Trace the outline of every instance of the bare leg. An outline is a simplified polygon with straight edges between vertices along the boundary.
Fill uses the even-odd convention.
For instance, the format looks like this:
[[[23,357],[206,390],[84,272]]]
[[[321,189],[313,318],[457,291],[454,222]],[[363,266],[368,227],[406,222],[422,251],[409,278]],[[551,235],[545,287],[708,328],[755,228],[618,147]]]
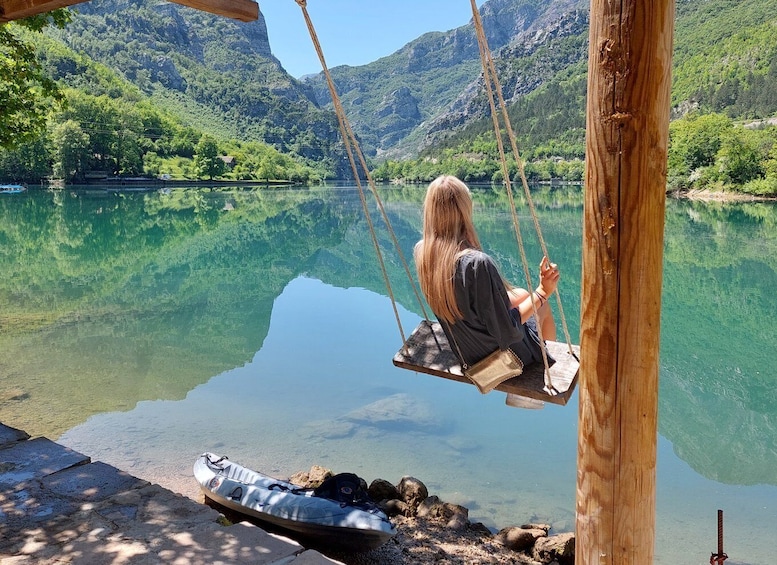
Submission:
[[[538,313],[540,320],[542,334],[543,340],[556,341],[557,337],[557,332],[555,322],[550,304],[546,302],[540,309]]]
[[[557,337],[557,332],[555,323],[549,301],[543,304],[537,311],[538,323],[543,340],[555,341]],[[507,292],[510,299],[511,306],[520,310],[519,305],[527,299],[530,295],[528,291],[522,288],[515,287]]]

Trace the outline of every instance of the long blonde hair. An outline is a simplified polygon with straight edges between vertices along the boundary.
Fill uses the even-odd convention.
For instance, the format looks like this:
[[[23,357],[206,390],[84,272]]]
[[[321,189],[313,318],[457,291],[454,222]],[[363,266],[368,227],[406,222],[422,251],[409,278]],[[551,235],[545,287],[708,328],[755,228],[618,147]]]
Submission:
[[[414,256],[421,289],[435,315],[450,323],[462,318],[462,314],[456,302],[454,288],[454,280],[457,260],[462,255],[472,249],[482,249],[472,220],[473,206],[471,194],[466,184],[454,176],[442,175],[430,183],[424,202],[422,239],[415,245]]]

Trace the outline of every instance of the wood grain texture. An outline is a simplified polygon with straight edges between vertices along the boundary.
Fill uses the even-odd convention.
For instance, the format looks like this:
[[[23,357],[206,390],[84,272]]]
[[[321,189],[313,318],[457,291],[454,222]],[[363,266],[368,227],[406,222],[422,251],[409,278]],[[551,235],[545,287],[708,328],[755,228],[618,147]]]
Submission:
[[[441,377],[475,386],[463,373],[460,363],[450,345],[440,324],[423,320],[412,333],[403,347],[393,358],[394,365],[409,370]],[[550,369],[551,379],[557,394],[551,395],[544,390],[544,366],[536,363],[525,368],[523,375],[502,382],[494,390],[500,391],[565,406],[575,389],[578,377],[579,361],[579,347],[573,345],[571,355],[568,346],[564,343],[547,341],[548,352],[556,361]]]
[[[61,8],[81,3],[87,0],[0,0],[0,22],[6,22],[52,11]]]
[[[181,5],[246,22],[258,19],[259,8],[258,3],[252,0],[171,0]],[[23,18],[78,4],[87,0],[0,0],[0,22],[5,22]]]
[[[589,55],[583,261],[577,499],[576,563],[585,564],[640,564],[653,562],[655,519],[655,470],[657,419],[658,369],[665,194],[674,8],[674,0],[592,0]]]

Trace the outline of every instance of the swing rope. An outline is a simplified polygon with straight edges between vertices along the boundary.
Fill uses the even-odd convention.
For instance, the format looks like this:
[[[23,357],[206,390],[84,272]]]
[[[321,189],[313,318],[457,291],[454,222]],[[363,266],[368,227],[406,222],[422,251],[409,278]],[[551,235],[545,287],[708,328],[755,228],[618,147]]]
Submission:
[[[509,169],[506,158],[495,100],[495,95],[498,100],[500,111],[520,175],[525,195],[543,255],[549,257],[547,246],[543,237],[537,213],[529,188],[522,160],[518,151],[516,138],[510,122],[507,108],[483,27],[481,18],[475,0],[470,0],[473,16],[473,21],[479,48],[484,78],[502,169],[516,237],[528,288],[533,287],[513,194]],[[561,302],[560,294],[556,291],[556,299],[569,352],[574,356],[568,327]],[[545,384],[548,393],[555,390],[551,381],[546,350],[542,348],[543,359],[545,366]],[[543,340],[541,325],[537,324],[540,340]],[[538,319],[536,305],[531,300],[534,314]]]
[[[307,10],[307,0],[295,0],[300,7],[313,44],[325,75],[328,87],[338,121],[340,131],[358,190],[373,244],[375,249],[403,344],[407,342],[399,314],[395,297],[390,281],[369,209],[354,155],[355,153],[385,223],[421,310],[428,323],[429,316],[417,286],[413,278],[407,261],[402,251],[377,189],[355,135],[346,116],[328,67],[314,26]]]
[[[338,121],[338,125],[357,187],[365,216],[403,344],[403,350],[408,346],[398,310],[396,300],[367,202],[357,162],[361,167],[395,247],[425,320],[430,324],[430,317],[403,253],[356,137],[347,118],[328,67],[315,29],[307,9],[307,0],[294,0],[300,7],[313,44],[322,67]],[[543,253],[548,256],[547,247],[543,238],[518,149],[516,139],[509,121],[507,110],[483,29],[482,22],[474,0],[470,0],[489,100],[512,217],[514,229],[528,286],[532,287],[530,274],[517,214],[495,101],[495,89],[511,146],[521,177],[525,193]],[[558,392],[551,380],[547,352],[541,347],[545,369],[544,373],[545,391],[552,396]],[[569,352],[575,357],[559,295],[556,290],[556,297]],[[538,319],[536,307],[532,301],[533,313]],[[539,336],[542,341],[541,327],[538,323]]]

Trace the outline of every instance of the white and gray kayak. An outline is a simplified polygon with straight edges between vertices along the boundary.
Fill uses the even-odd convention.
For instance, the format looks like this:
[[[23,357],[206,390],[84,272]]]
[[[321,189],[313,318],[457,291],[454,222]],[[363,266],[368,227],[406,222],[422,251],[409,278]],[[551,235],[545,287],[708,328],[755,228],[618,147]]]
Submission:
[[[291,532],[310,541],[353,551],[363,551],[379,547],[393,537],[397,532],[384,512],[372,503],[350,504],[316,495],[312,489],[305,489],[286,481],[280,480],[246,468],[214,453],[204,453],[195,461],[193,471],[196,479],[206,497],[230,509]]]

